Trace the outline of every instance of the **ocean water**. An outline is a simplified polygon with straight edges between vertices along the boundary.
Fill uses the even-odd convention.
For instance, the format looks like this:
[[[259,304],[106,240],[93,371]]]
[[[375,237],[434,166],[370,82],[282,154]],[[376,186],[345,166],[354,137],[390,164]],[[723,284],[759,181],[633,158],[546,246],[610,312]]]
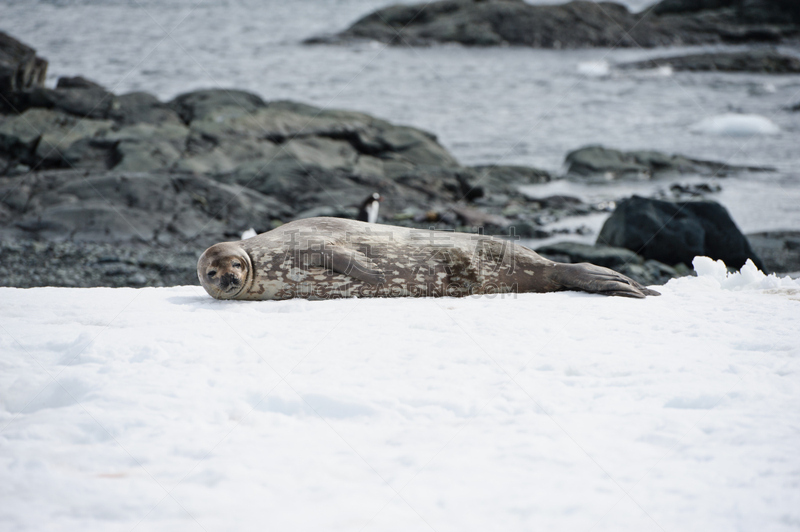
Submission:
[[[266,99],[292,99],[324,107],[356,109],[396,122],[430,130],[464,164],[520,164],[560,171],[567,152],[592,143],[625,150],[651,149],[737,164],[774,166],[778,172],[745,174],[717,179],[687,177],[610,185],[588,185],[560,182],[542,187],[542,195],[553,191],[600,201],[634,193],[649,194],[677,182],[717,181],[723,192],[712,196],[726,206],[744,232],[800,228],[800,113],[787,112],[786,107],[800,102],[800,76],[706,73],[622,72],[613,68],[615,63],[716,48],[539,50],[512,47],[475,49],[452,45],[423,48],[395,48],[368,42],[345,46],[302,46],[304,37],[341,30],[361,16],[389,3],[382,0],[157,1],[153,0],[0,0],[0,28],[36,48],[50,62],[48,84],[63,75],[85,75],[117,93],[146,89],[164,99],[198,88],[236,88],[256,92]],[[759,115],[778,125],[779,133],[726,136],[697,130],[696,123],[728,113]],[[595,233],[574,238],[591,242],[602,223],[603,216],[559,222],[590,227]],[[638,0],[626,3],[634,12],[646,8],[650,2]],[[782,48],[784,52],[800,55],[800,49]]]

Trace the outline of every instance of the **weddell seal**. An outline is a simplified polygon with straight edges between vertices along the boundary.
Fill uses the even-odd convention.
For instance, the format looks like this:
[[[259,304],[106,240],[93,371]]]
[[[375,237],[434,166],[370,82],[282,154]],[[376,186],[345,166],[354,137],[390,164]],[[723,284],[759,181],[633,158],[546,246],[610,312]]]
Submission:
[[[524,247],[505,239],[483,235],[370,224],[353,220],[321,217],[293,221],[268,232],[237,242],[224,242],[211,246],[199,257],[197,273],[202,286],[213,298],[242,300],[325,299],[348,297],[431,297],[572,290],[638,298],[660,294],[612,270],[586,263],[566,264],[553,262]]]

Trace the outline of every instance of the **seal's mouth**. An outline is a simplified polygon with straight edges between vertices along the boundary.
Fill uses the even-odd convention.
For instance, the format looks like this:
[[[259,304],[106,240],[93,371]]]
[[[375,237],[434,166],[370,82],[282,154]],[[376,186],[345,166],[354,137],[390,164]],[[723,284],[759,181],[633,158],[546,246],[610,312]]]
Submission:
[[[239,276],[234,273],[226,273],[219,278],[218,286],[223,292],[230,293],[241,289],[242,282]]]

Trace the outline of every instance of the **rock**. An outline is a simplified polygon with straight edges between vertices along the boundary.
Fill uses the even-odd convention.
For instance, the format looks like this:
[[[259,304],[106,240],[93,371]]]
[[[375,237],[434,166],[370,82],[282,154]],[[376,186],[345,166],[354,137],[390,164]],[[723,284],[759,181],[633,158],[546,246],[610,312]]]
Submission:
[[[63,88],[51,89],[43,87],[36,87],[27,91],[22,91],[15,94],[16,109],[19,113],[32,108],[44,108],[58,110],[82,118],[90,118],[101,119],[106,118],[110,115],[117,105],[116,99],[114,95],[102,88],[93,87],[89,88]]]
[[[697,54],[682,56],[656,58],[618,65],[623,69],[650,69],[662,67],[669,67],[676,71],[696,71],[745,72],[776,74],[800,73],[800,58],[782,54],[775,50],[771,49],[759,49],[737,52]]]
[[[101,89],[105,90],[103,86],[95,82],[81,76],[75,76],[69,77],[59,77],[56,86],[57,89]]]
[[[183,175],[163,175],[147,173],[101,172],[87,175],[73,171],[59,171],[9,179],[0,188],[0,204],[12,215],[0,225],[0,234],[10,238],[31,238],[50,241],[78,241],[168,246],[178,242],[193,242],[206,246],[252,227],[262,231],[271,228],[271,221],[291,217],[291,209],[280,202],[248,189],[232,185],[224,185],[206,177]]]
[[[679,277],[683,275],[673,268],[657,261],[649,260],[645,261],[642,257],[627,249],[602,245],[590,245],[567,241],[555,243],[537,248],[536,252],[554,261],[572,263],[588,262],[607,267],[628,276],[645,285],[662,285],[672,278]]]
[[[71,147],[80,141],[93,139],[110,130],[113,122],[104,120],[79,119],[58,111],[34,108],[26,111],[20,115],[12,117],[0,124],[0,152],[7,153],[13,158],[31,166],[39,166],[43,168],[64,167],[71,165],[80,165],[80,160],[70,160],[69,155]]]
[[[777,273],[791,273],[800,272],[800,231],[771,231],[758,233],[748,234],[747,238],[754,251],[761,257],[766,268],[770,271]]]
[[[706,11],[728,11],[736,16],[740,20],[756,24],[785,24],[789,22],[800,23],[800,5],[794,0],[663,0],[653,7],[653,13],[658,15],[696,13]]]
[[[677,200],[698,199],[705,198],[706,196],[720,192],[722,188],[718,183],[691,183],[687,184],[675,183],[671,185],[667,191],[661,190],[655,194],[656,199]]]
[[[634,15],[621,5],[609,2],[574,1],[560,5],[530,5],[521,0],[442,0],[421,4],[388,6],[366,16],[336,35],[313,37],[304,41],[309,44],[338,43],[367,39],[395,45],[422,46],[438,43],[457,43],[469,46],[519,45],[538,48],[619,47],[642,47],[691,45],[734,42],[777,42],[796,38],[800,19],[797,15],[798,5],[794,0],[736,0],[732,2],[708,0],[697,2],[686,0],[667,0],[654,8]]]
[[[108,167],[120,171],[140,172],[171,168],[182,156],[190,130],[180,122],[176,123],[168,121],[156,124],[143,122],[123,127],[119,130],[108,133],[101,139],[106,143],[113,146],[113,161]]]
[[[266,105],[264,101],[257,95],[248,92],[231,89],[209,89],[195,91],[177,96],[167,104],[173,110],[179,115],[184,122],[188,124],[195,120],[204,119],[211,111],[217,111],[221,108],[228,107],[249,113]]]
[[[498,165],[471,166],[474,173],[471,183],[471,192],[464,198],[470,201],[487,193],[494,194],[505,194],[511,196],[516,196],[520,194],[518,187],[522,185],[529,185],[545,183],[552,180],[552,175],[547,171],[535,168],[519,166]]]
[[[575,242],[563,241],[539,247],[534,251],[554,260],[573,263],[587,262],[606,267],[613,268],[628,264],[644,264],[644,259],[629,249],[604,245],[588,245]]]
[[[657,15],[688,13],[693,13],[705,10],[715,10],[723,8],[734,7],[738,2],[738,0],[663,0],[652,7],[652,12]]]
[[[35,50],[18,41],[4,32],[0,31],[0,97],[0,110],[15,111],[16,97],[17,92],[43,86],[45,80],[47,68],[47,61],[37,56]]]
[[[723,163],[693,159],[678,155],[670,155],[655,151],[640,151],[624,152],[599,146],[588,146],[571,152],[566,156],[567,176],[572,178],[596,180],[639,179],[647,179],[666,174],[684,174],[689,173],[710,176],[723,177],[733,172],[748,171],[775,171],[768,167],[748,167],[728,165]]]
[[[184,121],[178,113],[167,105],[159,101],[157,97],[146,92],[133,92],[116,97],[116,106],[109,112],[109,117],[124,125],[144,123],[157,125],[164,123],[178,124],[183,125]]]
[[[634,196],[619,203],[615,211],[604,224],[597,240],[598,244],[627,248],[647,259],[655,260],[670,265],[682,264],[689,265],[694,257],[700,255],[722,260],[730,267],[739,269],[749,257],[762,270],[764,265],[721,204],[709,201],[670,202]]]

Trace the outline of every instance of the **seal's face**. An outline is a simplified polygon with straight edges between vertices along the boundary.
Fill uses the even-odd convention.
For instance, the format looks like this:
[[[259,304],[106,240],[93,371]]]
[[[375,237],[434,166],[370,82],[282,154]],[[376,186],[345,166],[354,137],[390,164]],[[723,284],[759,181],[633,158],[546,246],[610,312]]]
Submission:
[[[252,263],[248,254],[239,246],[235,243],[221,243],[208,248],[199,259],[197,269],[198,277],[202,285],[211,296],[217,299],[233,299],[243,290],[252,276]]]

